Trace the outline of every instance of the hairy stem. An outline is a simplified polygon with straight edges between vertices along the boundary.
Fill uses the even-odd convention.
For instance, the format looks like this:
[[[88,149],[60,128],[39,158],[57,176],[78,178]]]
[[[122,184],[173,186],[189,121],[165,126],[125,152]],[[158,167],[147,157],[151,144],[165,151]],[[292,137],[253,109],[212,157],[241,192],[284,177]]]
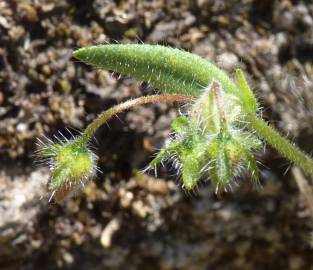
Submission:
[[[86,144],[92,137],[97,129],[115,115],[130,108],[140,105],[151,103],[166,102],[186,102],[190,101],[195,98],[191,96],[163,94],[165,95],[155,95],[145,96],[126,101],[126,102],[116,105],[100,114],[96,119],[89,124],[83,133],[79,140],[80,143]]]
[[[264,139],[282,155],[304,170],[308,174],[313,177],[313,161],[310,156],[301,151],[298,147],[283,137],[275,130],[271,127],[263,120],[253,114],[249,114],[246,116],[251,128],[255,130],[260,137]]]

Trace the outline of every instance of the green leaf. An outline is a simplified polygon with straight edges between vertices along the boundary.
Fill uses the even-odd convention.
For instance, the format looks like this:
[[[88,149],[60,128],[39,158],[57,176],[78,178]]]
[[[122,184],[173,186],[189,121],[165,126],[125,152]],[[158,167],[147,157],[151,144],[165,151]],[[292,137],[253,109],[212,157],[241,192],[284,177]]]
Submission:
[[[237,81],[239,85],[241,92],[241,96],[240,94],[241,101],[245,109],[250,113],[254,113],[257,111],[258,107],[257,101],[247,82],[245,77],[244,74],[241,69],[236,69],[236,73]]]
[[[223,71],[213,64],[197,55],[182,50],[158,45],[134,44],[111,44],[109,45],[101,45],[88,47],[79,49],[73,52],[74,57],[84,62],[100,68],[117,72],[148,82],[154,87],[163,92],[192,95],[196,96],[200,95],[204,87],[208,86],[213,79],[219,80],[227,92],[235,94],[239,93],[238,87]]]

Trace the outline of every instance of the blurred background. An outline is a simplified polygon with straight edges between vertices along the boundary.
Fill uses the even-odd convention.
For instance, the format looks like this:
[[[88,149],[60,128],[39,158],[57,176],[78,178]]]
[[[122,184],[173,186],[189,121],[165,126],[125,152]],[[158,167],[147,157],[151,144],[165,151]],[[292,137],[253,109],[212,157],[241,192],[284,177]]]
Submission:
[[[231,74],[239,66],[250,75],[250,81],[264,109],[263,116],[308,153],[313,150],[313,1],[287,0],[196,0],[192,1],[158,0],[145,1],[135,0],[0,0],[0,269],[8,270],[27,269],[231,269],[313,269],[313,255],[311,233],[313,225],[310,180],[269,147],[259,153],[262,189],[255,191],[249,183],[249,176],[240,178],[240,185],[234,192],[225,194],[218,198],[213,194],[208,182],[203,182],[193,194],[184,192],[170,169],[160,168],[158,178],[150,174],[140,174],[140,170],[148,163],[156,149],[161,147],[170,131],[170,124],[177,114],[178,104],[165,104],[142,106],[120,115],[97,132],[95,146],[100,157],[99,165],[104,174],[99,174],[80,195],[58,204],[48,203],[45,186],[49,177],[48,168],[34,164],[33,154],[36,149],[36,137],[51,137],[59,131],[70,137],[66,127],[76,134],[103,110],[131,97],[155,93],[154,89],[143,83],[108,72],[94,69],[71,58],[71,51],[82,46],[110,43],[136,43],[163,44],[191,51],[213,61]]]

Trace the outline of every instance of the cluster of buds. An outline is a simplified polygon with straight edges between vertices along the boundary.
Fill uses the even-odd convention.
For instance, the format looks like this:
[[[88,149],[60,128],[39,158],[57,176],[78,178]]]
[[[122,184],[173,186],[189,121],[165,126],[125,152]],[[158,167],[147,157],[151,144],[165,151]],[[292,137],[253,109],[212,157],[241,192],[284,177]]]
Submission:
[[[178,117],[172,124],[172,128],[174,132],[167,144],[150,163],[149,168],[154,168],[160,163],[167,161],[171,161],[182,181],[182,186],[187,190],[192,190],[202,178],[209,178],[217,193],[224,191],[231,187],[237,177],[244,168],[248,169],[254,182],[258,182],[258,168],[252,152],[261,148],[263,143],[250,131],[245,126],[245,114],[242,109],[242,105],[241,100],[231,94],[226,93],[218,81],[214,81],[205,89],[203,93],[194,103],[186,115]]]

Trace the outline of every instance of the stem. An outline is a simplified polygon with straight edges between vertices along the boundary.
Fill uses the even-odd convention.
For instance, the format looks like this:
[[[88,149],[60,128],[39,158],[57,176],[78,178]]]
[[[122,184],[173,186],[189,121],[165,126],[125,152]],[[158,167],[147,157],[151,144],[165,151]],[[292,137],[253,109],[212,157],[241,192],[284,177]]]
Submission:
[[[97,129],[115,115],[130,108],[140,105],[151,103],[164,102],[185,102],[190,101],[195,98],[191,96],[181,95],[175,95],[165,94],[163,95],[155,95],[145,96],[126,101],[126,102],[116,105],[109,109],[103,112],[93,121],[87,127],[81,136],[78,142],[85,144],[91,139]]]
[[[296,165],[304,170],[308,174],[313,177],[313,161],[310,156],[303,152],[295,145],[286,139],[281,136],[278,132],[271,127],[264,121],[255,115],[253,114],[248,114],[247,119],[251,127],[256,131],[258,135],[264,139],[279,152],[286,158],[292,161]]]

